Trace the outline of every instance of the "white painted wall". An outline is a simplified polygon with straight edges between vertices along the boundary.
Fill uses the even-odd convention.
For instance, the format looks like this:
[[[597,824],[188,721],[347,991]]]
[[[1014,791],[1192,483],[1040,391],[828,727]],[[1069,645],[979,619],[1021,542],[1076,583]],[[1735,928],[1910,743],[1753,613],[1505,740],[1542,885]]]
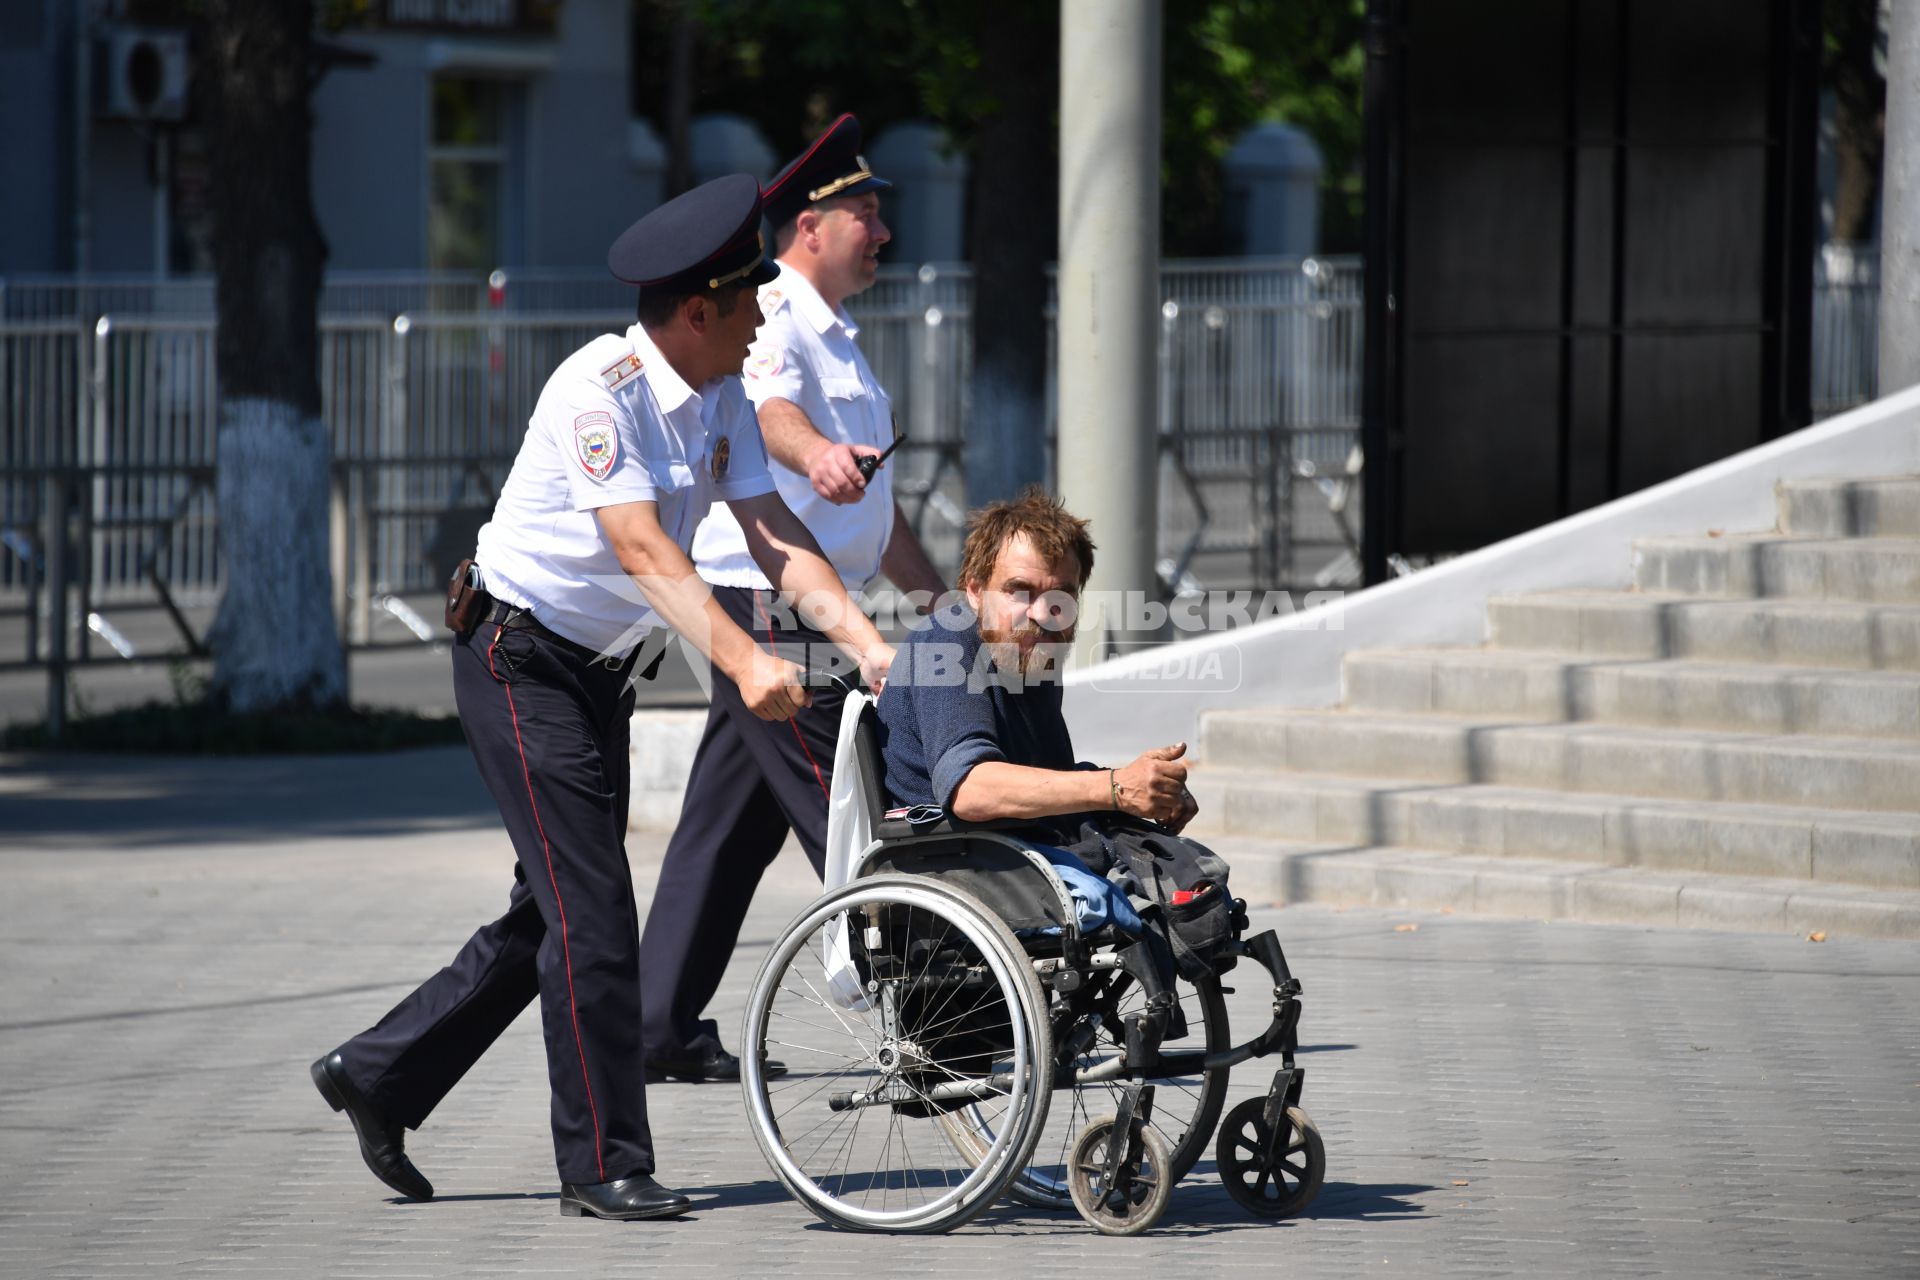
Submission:
[[[1177,741],[1196,742],[1200,718],[1206,711],[1271,706],[1332,706],[1341,700],[1341,660],[1348,651],[1420,644],[1477,644],[1484,638],[1486,604],[1493,595],[1575,588],[1622,589],[1630,585],[1632,542],[1640,537],[1773,529],[1776,523],[1775,486],[1786,479],[1920,474],[1920,387],[1915,387],[1647,489],[1329,605],[1069,673],[1064,704],[1078,753],[1085,759],[1124,760],[1149,747]],[[1217,656],[1225,673],[1239,673],[1236,687],[1177,691],[1115,687],[1166,662],[1171,654],[1198,661]]]

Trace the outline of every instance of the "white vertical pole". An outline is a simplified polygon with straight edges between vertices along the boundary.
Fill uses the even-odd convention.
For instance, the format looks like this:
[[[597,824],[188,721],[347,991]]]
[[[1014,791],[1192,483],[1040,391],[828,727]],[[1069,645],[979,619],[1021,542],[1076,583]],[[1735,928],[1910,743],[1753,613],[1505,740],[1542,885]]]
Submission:
[[[1097,602],[1135,591],[1156,598],[1157,450],[1162,3],[1158,0],[1061,0],[1061,53],[1058,320],[1058,484],[1069,510],[1089,520],[1098,551],[1090,591]],[[1127,619],[1110,611],[1105,618],[1082,617],[1080,659],[1100,658],[1110,641],[1123,640]]]
[[[1887,90],[1883,160],[1883,212],[1879,328],[1878,394],[1883,396],[1920,383],[1920,0],[1892,0],[1888,17]]]

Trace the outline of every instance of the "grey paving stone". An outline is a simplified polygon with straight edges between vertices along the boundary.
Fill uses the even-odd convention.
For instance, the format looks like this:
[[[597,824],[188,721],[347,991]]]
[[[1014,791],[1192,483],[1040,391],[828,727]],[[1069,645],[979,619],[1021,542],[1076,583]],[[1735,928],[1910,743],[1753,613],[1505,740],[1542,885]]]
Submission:
[[[1329,1147],[1329,1184],[1306,1217],[1272,1224],[1241,1216],[1204,1158],[1156,1232],[1131,1241],[1098,1237],[1075,1218],[1002,1205],[951,1237],[862,1237],[826,1230],[785,1195],[761,1161],[734,1088],[672,1085],[650,1092],[664,1176],[701,1202],[687,1222],[619,1225],[557,1217],[537,1014],[519,1020],[409,1143],[441,1194],[432,1205],[398,1203],[361,1168],[348,1128],[313,1095],[309,1059],[376,1018],[503,905],[511,858],[499,833],[486,825],[290,840],[0,839],[0,1154],[0,1274],[17,1275],[457,1276],[1154,1274],[1739,1276],[1908,1274],[1920,1252],[1920,1024],[1891,1012],[1920,1005],[1920,943],[1509,921],[1405,908],[1258,908],[1256,927],[1277,927],[1304,985],[1305,1099]],[[734,1040],[748,981],[767,943],[809,897],[811,874],[789,849],[764,885],[719,998],[722,1028]],[[1242,1034],[1264,1022],[1267,993],[1241,971],[1229,1007]],[[1258,1061],[1237,1068],[1230,1102],[1259,1093],[1270,1072]],[[659,840],[633,842],[643,909]]]

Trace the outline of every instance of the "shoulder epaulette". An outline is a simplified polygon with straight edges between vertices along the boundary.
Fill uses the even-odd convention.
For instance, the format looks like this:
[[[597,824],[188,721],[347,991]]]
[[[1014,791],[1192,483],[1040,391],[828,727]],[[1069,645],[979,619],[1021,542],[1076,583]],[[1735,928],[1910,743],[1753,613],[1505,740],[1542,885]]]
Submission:
[[[601,371],[601,378],[611,390],[617,390],[639,376],[643,367],[639,356],[631,351],[620,360]]]

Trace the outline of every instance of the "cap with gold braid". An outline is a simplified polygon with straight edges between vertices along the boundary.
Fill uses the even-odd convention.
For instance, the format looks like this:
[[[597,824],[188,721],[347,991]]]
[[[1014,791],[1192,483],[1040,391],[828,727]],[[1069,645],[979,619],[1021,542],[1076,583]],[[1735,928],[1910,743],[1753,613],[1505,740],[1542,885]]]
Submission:
[[[734,283],[757,286],[773,279],[779,271],[766,257],[761,233],[762,205],[758,183],[750,174],[734,174],[705,183],[658,207],[631,225],[615,242],[608,253],[608,268],[616,278],[640,286],[642,292],[693,293]]]
[[[778,228],[811,204],[831,198],[889,189],[893,184],[874,175],[861,152],[862,132],[857,118],[850,113],[839,116],[809,148],[787,166],[770,182],[762,193],[769,220]]]

